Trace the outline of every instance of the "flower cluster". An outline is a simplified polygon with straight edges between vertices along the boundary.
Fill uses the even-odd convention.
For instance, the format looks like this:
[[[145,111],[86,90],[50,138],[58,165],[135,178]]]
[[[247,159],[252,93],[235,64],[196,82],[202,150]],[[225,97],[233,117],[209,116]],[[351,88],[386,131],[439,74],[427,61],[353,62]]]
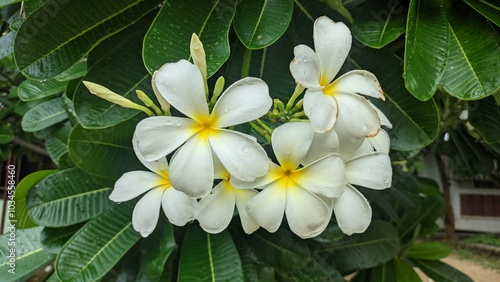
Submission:
[[[236,207],[244,231],[249,234],[261,227],[275,233],[285,218],[291,230],[303,239],[317,236],[328,226],[333,214],[342,231],[348,235],[363,232],[371,222],[371,209],[369,203],[354,185],[375,189],[384,189],[391,186],[392,170],[388,154],[390,141],[381,124],[390,128],[390,123],[380,110],[359,94],[384,99],[379,82],[373,74],[363,70],[350,71],[333,81],[348,54],[352,38],[349,30],[343,23],[335,23],[327,17],[319,17],[314,24],[314,50],[304,45],[295,47],[295,57],[290,64],[290,70],[298,85],[295,95],[305,90],[304,98],[295,105],[295,109],[302,107],[306,118],[292,121],[271,129],[258,119],[274,113],[269,111],[273,103],[266,82],[257,78],[243,78],[222,91],[224,80],[219,79],[210,98],[208,87],[205,55],[201,41],[193,34],[191,49],[194,64],[184,60],[163,65],[152,77],[153,88],[162,110],[144,96],[142,100],[157,113],[113,95],[118,95],[101,86],[84,82],[91,92],[115,103],[144,111],[151,116],[138,122],[133,138],[133,147],[138,159],[151,171],[134,171],[125,173],[116,183],[110,199],[117,202],[126,201],[143,194],[133,210],[132,226],[146,238],[155,228],[160,214],[160,205],[171,223],[180,227],[196,219],[203,229],[210,233],[218,233],[225,229],[232,219]],[[270,141],[274,154],[269,157],[255,137],[234,130],[234,126],[255,121],[264,127]],[[170,105],[180,114],[170,115]]]

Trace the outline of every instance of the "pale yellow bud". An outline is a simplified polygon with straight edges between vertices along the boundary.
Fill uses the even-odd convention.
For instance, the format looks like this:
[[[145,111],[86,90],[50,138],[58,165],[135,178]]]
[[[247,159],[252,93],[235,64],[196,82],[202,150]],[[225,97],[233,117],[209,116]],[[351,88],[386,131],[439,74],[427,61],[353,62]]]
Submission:
[[[204,50],[203,45],[198,36],[194,33],[192,35],[190,46],[190,52],[194,63],[200,70],[205,81],[207,78],[207,72],[206,55]]]
[[[152,81],[152,85],[153,91],[159,103],[162,110],[165,114],[170,115],[170,105],[166,99],[162,96],[158,89],[156,85],[156,76],[158,72],[156,70],[153,74]]]

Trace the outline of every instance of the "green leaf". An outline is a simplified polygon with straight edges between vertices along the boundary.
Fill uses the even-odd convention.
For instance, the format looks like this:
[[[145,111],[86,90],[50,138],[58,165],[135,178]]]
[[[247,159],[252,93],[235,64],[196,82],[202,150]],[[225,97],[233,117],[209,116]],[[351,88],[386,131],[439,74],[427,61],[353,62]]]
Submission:
[[[243,274],[242,267],[239,255],[235,245],[228,231],[225,230],[218,234],[210,234],[205,232],[198,225],[190,224],[183,241],[179,264],[178,281],[197,281],[201,280],[210,281],[243,281]]]
[[[370,282],[389,281],[406,281],[404,280],[397,280],[396,271],[395,260],[391,260],[387,262],[379,265],[371,269],[370,276]]]
[[[50,157],[53,163],[59,167],[60,159],[64,154],[68,152],[68,146],[67,146],[69,135],[72,129],[70,123],[65,123],[62,127],[58,129],[53,133],[48,136],[45,141],[45,146]]]
[[[85,221],[99,214],[108,208],[111,203],[108,198],[112,189],[96,183],[88,174],[76,168],[61,171],[46,177],[30,190],[27,199],[27,206],[31,217],[37,224],[50,227],[59,227],[71,225]]]
[[[29,215],[26,200],[29,190],[37,183],[46,177],[58,171],[56,170],[41,170],[30,174],[22,179],[18,184],[15,190],[15,211],[14,216],[16,223],[17,228],[30,228],[38,225],[33,221]]]
[[[40,8],[44,4],[50,0],[30,0],[24,2],[24,10],[27,17],[29,16],[35,11]],[[50,10],[52,11],[56,11],[57,13],[58,6],[54,5],[54,7]]]
[[[302,265],[310,256],[310,251],[305,241],[301,239],[287,229],[281,228],[274,233],[268,233],[267,231],[259,230],[245,237],[255,256],[267,265],[280,268],[285,270],[290,269],[294,269],[298,265]]]
[[[417,267],[424,272],[427,276],[435,281],[450,282],[472,282],[473,280],[465,274],[449,265],[440,261],[416,260],[411,260],[415,265]]]
[[[154,232],[142,241],[142,251],[143,255],[141,257],[141,270],[149,279],[157,279],[161,277],[164,271],[165,265],[167,260],[170,256],[177,246],[174,236],[174,227],[171,223],[161,219]]]
[[[114,181],[120,177],[125,172],[139,169],[143,167],[138,160],[132,148],[132,136],[137,123],[134,119],[115,126],[104,129],[94,130],[85,129],[80,125],[75,126],[70,135],[68,147],[71,158],[79,168],[93,175]]]
[[[70,238],[70,237],[82,227],[82,224],[75,224],[77,225],[66,226],[68,227],[56,228],[46,227],[42,230],[41,235],[41,242],[45,251],[56,255],[60,252],[63,246]]]
[[[477,13],[470,13],[470,8],[466,5],[457,2],[452,5],[448,25],[450,31],[449,44],[450,49],[446,67],[441,83],[445,91],[451,95],[463,100],[474,100],[482,98],[500,90],[500,78],[498,74],[500,71],[500,63],[498,59],[500,56],[500,47],[498,36],[495,31],[488,22]]]
[[[136,96],[136,90],[142,90],[149,95],[154,102],[156,99],[151,87],[151,78],[142,61],[142,40],[153,18],[147,15],[145,18],[130,27],[100,43],[89,55],[89,66],[91,66],[88,73],[82,80],[93,82],[102,85],[123,96],[141,105],[144,105]],[[141,112],[137,110],[124,108],[113,103],[104,100],[95,95],[92,95],[81,82],[76,89],[73,100],[77,117],[82,126],[90,129],[105,128],[118,124],[135,116]]]
[[[494,0],[464,0],[468,5],[498,26],[500,26],[500,4],[498,1]]]
[[[490,175],[494,168],[494,159],[490,152],[483,147],[481,143],[476,142],[475,138],[470,135],[464,128],[460,128],[448,131],[452,145],[457,149],[452,151],[450,167],[455,173],[473,177],[478,174],[483,175]]]
[[[33,273],[53,259],[54,256],[44,251],[40,241],[40,235],[41,227],[19,230],[13,229],[8,227],[5,234],[0,236],[0,273],[2,273],[2,282],[19,281],[24,281]],[[13,235],[15,239],[11,239]]]
[[[419,242],[412,245],[410,249],[406,254],[409,257],[414,259],[433,260],[438,260],[446,257],[449,255],[450,251],[449,247],[439,242],[433,242],[429,241],[427,242]]]
[[[160,1],[154,0],[143,1],[139,0],[124,0],[109,2],[104,2],[96,0],[80,1],[67,1],[49,0],[41,7],[32,13],[22,25],[14,42],[14,56],[18,67],[24,75],[41,79],[53,77],[69,68],[85,56],[92,47],[101,40],[117,32],[133,23],[149,12],[156,8]],[[39,25],[42,20],[45,25]]]
[[[267,47],[277,41],[285,32],[291,20],[294,6],[293,0],[248,0],[242,1],[238,4],[234,21],[234,28],[237,35],[241,42],[249,49],[259,49]]]
[[[140,236],[132,227],[131,218],[132,211],[135,203],[132,202],[114,206],[85,224],[64,246],[56,259],[55,266],[57,274],[62,281],[93,281],[98,279],[106,274],[135,243],[139,240]]]
[[[65,108],[64,101],[64,97],[58,97],[53,99],[43,102],[37,105],[31,109],[27,111],[25,115],[23,116],[21,125],[23,130],[28,132],[32,132],[41,130],[47,128],[68,118]]]
[[[354,20],[352,27],[353,36],[362,43],[373,48],[381,48],[392,42],[405,32],[406,28],[406,23],[407,9],[399,1],[391,1],[387,2],[383,1],[367,1],[352,10],[352,13]]]
[[[228,35],[231,23],[235,13],[236,0],[212,0],[208,1],[204,0],[187,1],[181,0],[168,0],[162,8],[150,28],[144,40],[143,58],[146,67],[151,74],[160,68],[163,64],[171,62],[176,62],[181,59],[186,59],[190,58],[190,54],[189,47],[192,33],[196,33],[203,44],[206,55],[207,67],[207,71],[209,77],[217,71],[228,58],[230,50],[228,39]]]
[[[365,232],[361,234],[355,234],[332,244],[326,245],[323,249],[318,251],[318,254],[326,260],[330,261],[335,264],[341,273],[349,273],[359,269],[369,268],[386,262],[395,256],[399,248],[399,243],[398,234],[395,228],[390,223],[374,220]]]
[[[9,33],[0,37],[0,60],[10,55],[13,51],[13,47],[14,41],[16,34],[16,32],[9,32]]]
[[[498,122],[500,119],[500,108],[495,101],[493,97],[487,97],[480,100],[476,101],[470,103],[468,114],[469,116],[468,120],[473,127],[474,127],[487,143],[495,143],[500,141],[500,125]]]
[[[88,60],[84,59],[75,64],[70,68],[55,77],[54,78],[60,81],[68,81],[82,77],[87,73],[87,61]]]
[[[20,0],[0,0],[0,7],[2,7],[12,4],[22,1]]]
[[[403,68],[401,60],[393,54],[384,50],[374,50],[369,48],[365,48],[357,52],[352,52],[351,57],[355,65],[359,68],[368,70],[374,73],[378,78],[385,95],[386,101],[374,100],[372,101],[388,118],[393,123],[393,128],[388,131],[391,141],[391,148],[395,150],[408,151],[420,149],[428,145],[434,141],[438,134],[439,128],[439,113],[434,100],[423,102],[416,99],[405,89],[403,79],[401,75]]]
[[[341,15],[345,18],[351,23],[353,22],[353,19],[351,15],[348,10],[344,7],[344,4],[342,0],[321,0],[321,2],[323,2],[331,8],[338,12]]]
[[[5,125],[0,126],[0,144],[7,144],[11,142],[14,138],[14,134],[13,130],[9,126],[4,124]]]
[[[448,52],[448,30],[444,4],[444,0],[411,0],[407,20],[404,66],[405,84],[407,89],[417,98],[424,101],[429,100],[435,93],[445,69]]]
[[[411,265],[404,261],[399,259],[395,259],[394,262],[395,262],[396,272],[397,277],[395,281],[416,282],[420,282],[422,281],[419,276]]]
[[[33,79],[27,79],[20,84],[18,88],[18,95],[21,100],[26,102],[31,101],[37,100],[48,97],[54,96],[63,92],[66,88],[67,82],[54,79],[50,79],[42,81],[37,80]]]

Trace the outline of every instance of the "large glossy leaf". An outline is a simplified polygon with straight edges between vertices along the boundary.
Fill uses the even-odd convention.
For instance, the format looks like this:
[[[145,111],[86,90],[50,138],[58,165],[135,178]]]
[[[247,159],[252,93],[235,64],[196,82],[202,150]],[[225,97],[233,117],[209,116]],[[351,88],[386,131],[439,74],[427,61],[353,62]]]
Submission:
[[[385,102],[377,100],[373,101],[376,106],[384,112],[393,125],[392,129],[388,130],[391,140],[391,148],[395,150],[408,151],[419,149],[424,147],[433,142],[437,136],[439,128],[439,116],[437,106],[433,100],[424,102],[417,100],[405,89],[403,79],[401,75],[403,67],[401,60],[391,53],[382,50],[381,51],[365,48],[358,52],[353,52],[351,55],[353,62],[358,68],[365,69],[374,73],[379,79],[386,98]]]
[[[15,190],[15,208],[14,219],[16,220],[16,224],[17,228],[30,228],[38,225],[33,221],[29,215],[26,200],[29,190],[37,183],[46,177],[58,171],[56,170],[41,170],[30,174],[22,179],[18,184]]]
[[[59,166],[60,160],[62,156],[68,152],[68,146],[67,146],[69,135],[72,129],[70,123],[65,123],[62,127],[58,129],[52,134],[48,136],[45,141],[45,146],[50,157],[54,164]]]
[[[449,44],[450,49],[445,72],[441,83],[445,91],[454,96],[460,99],[469,100],[474,100],[482,98],[500,90],[500,78],[497,73],[500,73],[500,63],[498,59],[500,56],[500,42],[495,31],[486,20],[476,13],[470,13],[470,8],[466,5],[457,2],[451,7],[453,11],[449,13],[449,19],[448,26],[450,31]]]
[[[41,236],[41,242],[45,251],[49,253],[58,255],[60,251],[65,243],[69,240],[71,236],[75,233],[81,228],[83,224],[75,224],[77,225],[66,226],[68,227],[56,228],[46,227],[42,229]]]
[[[464,0],[468,5],[480,13],[498,26],[500,26],[500,4],[498,1],[494,0]]]
[[[291,20],[294,5],[293,0],[247,0],[242,1],[238,4],[234,21],[234,28],[237,35],[241,42],[249,49],[259,49],[267,47],[277,41],[283,34],[286,30]]]
[[[41,130],[49,127],[68,118],[65,107],[64,102],[64,97],[58,97],[41,103],[26,112],[26,113],[23,117],[21,125],[23,130],[28,132],[32,132]]]
[[[61,81],[54,79],[50,79],[42,81],[33,79],[27,79],[20,84],[18,88],[18,95],[21,100],[26,102],[41,99],[47,97],[54,96],[63,92],[68,82]]]
[[[243,274],[241,262],[238,252],[229,232],[225,230],[218,234],[209,234],[202,230],[199,226],[193,224],[189,226],[183,241],[179,264],[178,281],[198,281],[202,280],[209,281],[243,281]]]
[[[94,281],[106,274],[134,244],[138,241],[140,237],[139,233],[133,230],[131,220],[131,215],[134,204],[134,202],[116,205],[87,223],[74,235],[62,249],[57,258],[55,265],[57,274],[60,279],[64,281]]]
[[[0,7],[6,6],[12,4],[22,1],[20,0],[0,0]]]
[[[447,264],[440,261],[416,260],[412,260],[416,267],[420,268],[425,274],[435,281],[450,282],[472,282],[473,280],[465,274],[451,266]]]
[[[142,166],[137,159],[132,147],[132,137],[137,121],[131,120],[109,128],[96,130],[83,129],[81,125],[77,125],[70,134],[68,147],[71,158],[78,167],[91,174],[114,181],[125,172],[142,168]]]
[[[45,178],[32,188],[29,192],[27,199],[27,205],[30,216],[37,224],[52,227],[59,227],[72,225],[81,222],[85,221],[99,214],[108,208],[111,203],[108,198],[111,191],[111,187],[106,187],[97,183],[86,173],[76,168],[72,168],[51,175]]]
[[[448,54],[448,30],[444,4],[444,0],[411,0],[407,20],[404,66],[405,84],[407,89],[417,98],[421,100],[428,100],[433,96],[436,91],[444,71]]]
[[[151,87],[151,77],[145,68],[142,59],[142,41],[152,19],[151,14],[130,27],[100,43],[89,55],[89,64],[90,68],[88,73],[82,80],[93,82],[102,85],[123,96],[139,104],[143,104],[137,97],[135,91],[141,90],[148,94],[153,101],[157,101]],[[79,121],[84,128],[103,128],[115,125],[136,116],[140,111],[124,108],[113,103],[104,100],[90,93],[86,87],[80,83],[76,89],[73,100],[74,101],[75,111]]]
[[[161,277],[164,271],[165,265],[167,260],[177,247],[174,235],[174,226],[169,222],[165,220],[160,220],[154,232],[142,241],[142,251],[143,255],[141,257],[141,272],[147,277],[151,279],[157,279]]]
[[[11,54],[12,54],[13,50],[13,46],[16,33],[17,32],[10,32],[6,35],[4,35],[0,37],[0,59],[2,59],[6,57]]]
[[[279,228],[275,233],[269,233],[263,230],[259,230],[250,235],[246,239],[253,252],[258,259],[268,265],[278,267],[282,269],[293,269],[299,265],[303,265],[310,256],[310,251],[304,241],[289,231],[283,228]]]
[[[370,281],[398,281],[396,277],[396,268],[394,260],[391,260],[387,262],[379,265],[371,269],[370,276]]]
[[[390,260],[397,253],[399,246],[398,234],[395,228],[389,223],[381,221],[373,221],[364,233],[352,235],[332,244],[326,245],[324,249],[318,251],[321,257],[335,264],[342,273],[349,273],[358,269],[370,268]]]
[[[449,247],[439,242],[427,241],[429,242],[419,242],[414,244],[406,254],[408,257],[416,259],[432,260],[436,260],[444,258],[448,256],[450,252]]]
[[[397,39],[400,35],[404,33],[406,29],[407,8],[397,1],[366,1],[366,2],[357,7],[352,10],[352,15],[354,19],[352,30],[353,36],[362,43],[373,48],[380,48]]]
[[[236,10],[236,0],[197,0],[193,1],[175,0],[168,0],[160,11],[146,36],[144,43],[143,57],[146,67],[150,73],[152,73],[166,63],[190,58],[189,44],[191,39],[192,33],[196,33],[203,44],[206,54],[208,77],[217,71],[228,58],[230,51],[228,39],[229,29]]]
[[[420,282],[422,281],[412,266],[405,261],[399,259],[395,259],[394,261],[396,269],[396,273],[397,277],[395,281],[416,282]]]
[[[491,143],[495,143],[500,141],[500,125],[498,121],[500,120],[500,108],[495,101],[493,97],[489,97],[476,101],[470,102],[469,113],[469,121],[472,126],[476,129],[486,142]]]
[[[25,279],[29,278],[29,274],[33,273],[39,268],[48,263],[53,259],[54,256],[44,251],[40,241],[40,237],[41,227],[27,229],[19,230],[11,229],[7,228],[7,233],[0,236],[0,272],[2,276],[1,280],[4,282],[19,281],[25,281]],[[15,251],[11,252],[13,248]]]
[[[14,54],[18,68],[27,76],[41,79],[53,77],[69,68],[80,60],[96,43],[133,23],[146,14],[157,7],[160,1],[154,0],[122,0],[110,2],[104,2],[96,0],[84,1],[67,1],[49,0],[41,7],[32,13],[23,24],[16,37],[14,45]]]

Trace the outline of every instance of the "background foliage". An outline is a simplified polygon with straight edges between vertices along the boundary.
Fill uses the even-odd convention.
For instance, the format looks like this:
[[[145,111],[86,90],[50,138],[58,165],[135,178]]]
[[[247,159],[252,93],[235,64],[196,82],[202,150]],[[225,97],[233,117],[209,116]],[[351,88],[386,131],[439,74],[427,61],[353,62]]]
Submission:
[[[37,158],[37,148],[44,146],[56,171],[35,172],[18,185],[16,201],[18,212],[18,258],[16,275],[3,278],[11,281],[28,276],[40,266],[53,263],[56,270],[48,281],[133,281],[212,280],[249,281],[339,281],[344,275],[357,271],[354,281],[420,281],[412,267],[418,267],[436,281],[471,281],[465,275],[440,261],[449,252],[444,245],[419,240],[438,231],[436,220],[444,216],[444,200],[435,182],[418,177],[414,170],[423,154],[433,153],[441,157],[449,156],[450,169],[456,174],[466,176],[484,175],[499,179],[494,164],[500,153],[500,54],[499,41],[500,7],[497,0],[472,1],[424,0],[399,1],[329,0],[208,0],[115,0],[111,1],[43,0],[3,0],[1,9],[0,66],[0,119],[0,158],[5,159],[8,154]],[[288,69],[296,44],[312,45],[312,27],[314,19],[323,15],[348,24],[355,39],[347,62],[340,72],[359,68],[368,70],[377,76],[385,92],[386,102],[373,101],[391,120],[391,156],[394,166],[393,188],[382,191],[359,190],[369,199],[374,212],[372,224],[364,234],[344,236],[333,219],[328,229],[315,239],[301,240],[288,230],[285,224],[274,234],[260,230],[250,235],[244,234],[237,221],[232,222],[229,229],[217,235],[207,234],[194,223],[182,228],[173,227],[164,217],[153,234],[143,240],[132,228],[130,222],[133,203],[117,205],[107,198],[117,178],[127,171],[141,168],[133,152],[130,141],[136,122],[145,117],[142,113],[106,102],[90,94],[80,81],[87,80],[103,85],[136,102],[135,89],[143,90],[154,99],[151,87],[151,73],[165,63],[189,58],[189,43],[192,32],[198,34],[206,49],[210,87],[220,75],[225,76],[227,85],[246,75],[260,77],[269,84],[271,97],[287,101],[296,85]],[[0,272],[7,273],[7,238],[0,236]]]

